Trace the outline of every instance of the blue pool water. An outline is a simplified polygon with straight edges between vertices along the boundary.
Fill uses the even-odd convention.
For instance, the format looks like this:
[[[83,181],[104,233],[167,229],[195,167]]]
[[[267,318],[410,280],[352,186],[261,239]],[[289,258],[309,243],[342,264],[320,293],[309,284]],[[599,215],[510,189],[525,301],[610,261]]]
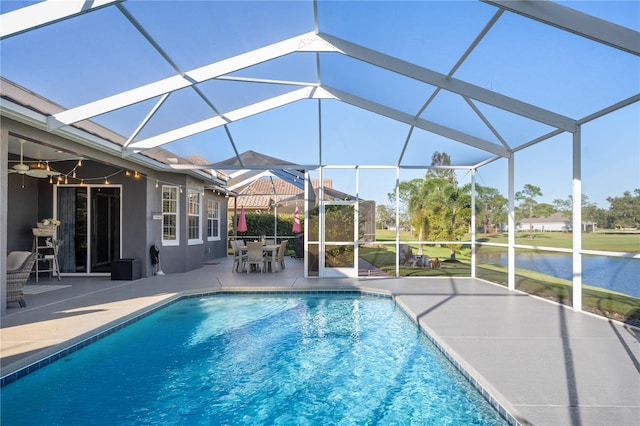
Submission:
[[[185,299],[152,314],[76,352],[2,388],[1,424],[8,425],[115,425],[159,424],[164,425],[409,425],[502,425],[507,424],[390,299],[362,295],[220,295],[198,299]]]

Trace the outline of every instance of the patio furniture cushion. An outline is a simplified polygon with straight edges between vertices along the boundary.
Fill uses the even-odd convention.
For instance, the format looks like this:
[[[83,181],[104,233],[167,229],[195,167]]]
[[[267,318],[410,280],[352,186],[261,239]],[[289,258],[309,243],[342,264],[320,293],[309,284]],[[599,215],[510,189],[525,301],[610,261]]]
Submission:
[[[30,252],[21,251],[17,252],[11,252],[7,257],[7,290],[6,303],[18,302],[21,307],[25,307],[26,303],[24,297],[23,288],[29,278],[32,269],[38,255],[37,252]]]
[[[6,265],[7,272],[10,272],[18,270],[32,253],[28,251],[13,251],[7,256],[7,260]]]

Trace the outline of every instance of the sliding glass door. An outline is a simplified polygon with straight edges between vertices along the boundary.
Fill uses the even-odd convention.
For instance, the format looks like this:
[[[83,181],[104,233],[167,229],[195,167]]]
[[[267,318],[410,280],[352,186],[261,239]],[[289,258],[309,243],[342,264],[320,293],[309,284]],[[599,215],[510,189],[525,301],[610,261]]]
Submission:
[[[56,197],[56,214],[61,223],[57,231],[57,238],[60,242],[59,255],[60,268],[62,273],[109,273],[111,261],[120,259],[121,244],[120,240],[121,228],[120,186],[108,186],[57,186]]]

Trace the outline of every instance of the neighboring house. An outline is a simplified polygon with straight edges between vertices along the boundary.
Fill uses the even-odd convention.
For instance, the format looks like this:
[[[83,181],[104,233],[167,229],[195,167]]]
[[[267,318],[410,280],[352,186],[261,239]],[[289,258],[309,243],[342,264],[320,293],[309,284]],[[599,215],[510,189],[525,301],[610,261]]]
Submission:
[[[300,170],[298,165],[270,156],[249,150],[244,152],[240,155],[212,165],[218,170],[222,170],[228,178],[226,187],[233,195],[229,200],[228,208],[229,228],[233,226],[233,217],[244,207],[245,212],[251,212],[273,214],[280,213],[293,214],[297,205],[301,213],[305,215],[305,177],[304,170]],[[360,207],[361,229],[366,241],[375,239],[375,201],[361,200]],[[333,188],[333,183],[331,179],[323,179],[324,189],[323,196],[324,200],[354,200],[356,196],[345,193]],[[309,205],[315,205],[320,181],[312,178],[307,199]],[[242,168],[240,161],[244,164],[251,164],[257,167],[253,169]]]
[[[304,209],[304,190],[293,184],[280,179],[276,176],[264,176],[256,178],[238,191],[236,196],[230,198],[228,206],[228,217],[232,219],[242,206],[248,212],[275,214],[273,213],[293,214],[297,205],[302,213]],[[375,201],[361,200],[360,205],[360,218],[366,218],[362,227],[365,236],[365,240],[370,241],[375,239]],[[354,199],[355,197],[334,189],[332,179],[324,179],[325,200],[334,199]],[[312,189],[310,198],[314,199],[318,191],[319,183],[318,179],[312,179]]]
[[[573,228],[572,225],[572,221],[564,216],[560,213],[556,212],[547,217],[535,217],[530,220],[527,218],[522,218],[516,225],[516,231],[529,231],[531,224],[533,227],[533,231],[540,232],[550,231],[571,232]],[[596,224],[592,222],[582,221],[583,232],[591,232],[595,230]]]

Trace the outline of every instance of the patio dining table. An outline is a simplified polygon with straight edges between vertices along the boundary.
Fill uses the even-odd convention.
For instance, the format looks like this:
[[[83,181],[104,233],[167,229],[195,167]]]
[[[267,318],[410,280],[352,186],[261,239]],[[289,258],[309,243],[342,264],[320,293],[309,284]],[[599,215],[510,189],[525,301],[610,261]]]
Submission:
[[[269,255],[270,253],[271,258],[275,260],[277,257],[277,252],[280,246],[280,244],[266,244],[268,245],[263,245],[263,255]],[[242,255],[246,254],[248,250],[246,246],[245,246],[241,248]],[[275,272],[275,268],[272,265],[271,272]]]

